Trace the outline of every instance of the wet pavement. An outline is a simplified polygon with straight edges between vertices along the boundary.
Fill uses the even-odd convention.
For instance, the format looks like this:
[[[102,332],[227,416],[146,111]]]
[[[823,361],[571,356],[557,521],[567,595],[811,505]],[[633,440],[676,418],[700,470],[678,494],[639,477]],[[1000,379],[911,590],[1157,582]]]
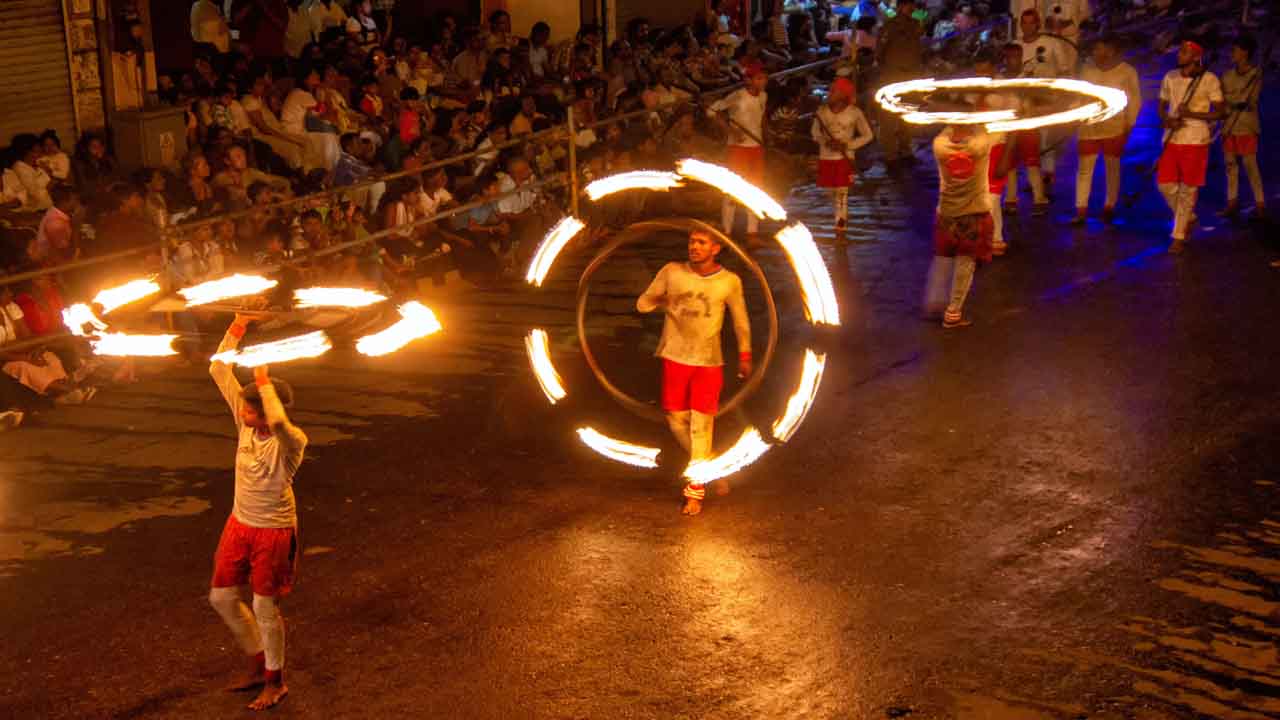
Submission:
[[[291,695],[274,714],[285,717],[630,718],[1280,718],[1280,513],[1274,500],[1280,475],[1280,375],[1276,371],[1280,276],[1253,228],[1211,220],[1223,194],[1218,173],[1200,203],[1205,226],[1182,258],[1164,254],[1166,209],[1152,188],[1114,226],[1067,227],[1073,151],[1065,152],[1054,216],[1013,221],[1010,254],[980,271],[970,303],[974,327],[950,332],[918,319],[936,179],[927,163],[893,177],[877,166],[854,195],[849,246],[824,245],[846,323],[831,337],[807,331],[784,258],[774,249],[757,253],[778,302],[782,338],[770,378],[742,415],[719,426],[722,445],[750,419],[771,418],[792,388],[800,352],[810,344],[830,353],[818,406],[795,438],[735,478],[731,496],[711,499],[701,518],[681,518],[674,473],[633,470],[601,460],[578,445],[572,429],[585,423],[644,442],[664,443],[662,429],[624,414],[592,383],[575,348],[572,290],[584,253],[557,267],[545,292],[463,289],[432,299],[448,331],[389,359],[371,360],[339,353],[279,370],[300,392],[293,418],[313,439],[297,485],[304,554],[297,591],[286,600]],[[0,440],[0,717],[214,718],[239,715],[246,699],[216,689],[237,664],[231,639],[205,601],[212,552],[231,502],[232,423],[205,371],[154,364],[138,386],[104,391],[92,406],[43,414]],[[633,298],[679,246],[670,240],[619,254],[594,286],[587,329],[610,377],[637,397],[655,397],[657,322],[631,313]],[[533,325],[549,329],[555,356],[576,403],[550,409],[527,370],[521,336]],[[822,194],[801,186],[786,204],[823,239],[831,232]],[[1156,150],[1148,112],[1124,181],[1134,190]]]

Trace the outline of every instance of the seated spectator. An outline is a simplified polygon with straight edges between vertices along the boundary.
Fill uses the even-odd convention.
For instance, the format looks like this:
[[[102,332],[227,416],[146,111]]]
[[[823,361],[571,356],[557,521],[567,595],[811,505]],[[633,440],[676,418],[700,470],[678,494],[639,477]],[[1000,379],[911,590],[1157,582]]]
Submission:
[[[65,329],[62,316],[65,304],[55,278],[52,274],[38,275],[16,295],[15,302],[22,311],[26,326],[32,336],[52,335]]]
[[[302,239],[308,251],[317,251],[330,247],[334,242],[324,221],[319,211],[312,209],[305,212],[301,216]]]
[[[55,131],[47,128],[40,136],[42,148],[42,154],[38,161],[41,168],[50,175],[55,182],[62,183],[71,183],[71,161],[68,155],[63,151],[60,139]]]
[[[144,194],[145,188],[133,183],[116,183],[107,191],[111,201],[110,209],[100,217],[96,224],[93,254],[109,253],[159,243],[160,237],[147,215],[147,208]]]
[[[465,277],[481,283],[490,282],[514,261],[511,250],[511,227],[498,213],[495,197],[501,193],[501,180],[495,173],[481,178],[478,185],[479,194],[469,201],[489,200],[483,204],[453,217],[452,229],[459,237],[460,246],[455,253],[459,267]]]
[[[536,97],[530,94],[524,94],[520,100],[520,108],[509,124],[509,135],[514,138],[518,136],[533,133],[533,123],[539,120],[545,120],[546,116],[538,111]]]
[[[12,167],[15,162],[11,148],[6,148],[0,155],[0,198],[0,210],[7,209],[20,211],[27,206],[29,197],[24,185]]]
[[[240,104],[245,113],[252,138],[269,146],[273,152],[280,156],[291,169],[302,169],[308,146],[306,137],[291,134],[271,108],[267,100],[271,82],[270,73],[260,73],[252,79],[251,91],[241,98]]]
[[[144,204],[146,215],[153,227],[157,229],[162,229],[168,226],[170,220],[167,199],[165,194],[168,181],[167,172],[154,168],[143,168],[135,173],[135,183],[144,191]]]
[[[217,205],[212,186],[209,181],[211,170],[208,160],[202,152],[192,151],[183,159],[183,169],[184,179],[170,194],[170,206],[179,211],[185,211],[193,208],[200,214],[212,213]]]
[[[340,152],[337,135],[333,132],[317,130],[314,121],[319,118],[317,111],[319,104],[313,93],[320,86],[320,73],[314,69],[309,69],[299,75],[299,86],[294,88],[286,97],[281,115],[281,121],[286,131],[295,138],[304,138],[307,144],[302,168],[307,171],[318,169],[329,171],[335,166]]]
[[[79,194],[70,187],[59,185],[53,188],[51,195],[52,206],[46,211],[38,229],[37,235],[28,248],[29,259],[38,265],[45,267],[51,267],[69,262],[75,258],[78,253],[77,243],[79,222],[82,208]]]
[[[225,192],[228,197],[229,209],[236,210],[245,209],[251,205],[248,195],[248,187],[259,182],[266,184],[286,197],[292,197],[292,191],[289,181],[285,178],[265,173],[249,166],[247,154],[241,145],[233,145],[226,152],[225,168],[213,178],[212,187],[217,191]]]
[[[18,180],[27,199],[27,203],[20,208],[25,211],[44,211],[53,205],[49,190],[52,180],[50,175],[38,167],[38,161],[41,155],[41,145],[38,137],[32,134],[24,133],[15,136],[11,142],[10,150],[15,160],[11,169]]]
[[[106,141],[95,133],[84,133],[77,144],[72,164],[72,168],[75,185],[84,197],[91,197],[111,183],[120,179],[114,159],[108,154]]]
[[[521,155],[512,155],[506,162],[505,172],[499,174],[498,191],[505,196],[496,201],[496,209],[501,220],[510,227],[510,253],[506,260],[506,269],[513,272],[516,264],[524,260],[524,255],[529,255],[555,219],[552,215],[559,215],[558,210],[550,206],[539,191],[530,187],[536,180],[529,162]]]

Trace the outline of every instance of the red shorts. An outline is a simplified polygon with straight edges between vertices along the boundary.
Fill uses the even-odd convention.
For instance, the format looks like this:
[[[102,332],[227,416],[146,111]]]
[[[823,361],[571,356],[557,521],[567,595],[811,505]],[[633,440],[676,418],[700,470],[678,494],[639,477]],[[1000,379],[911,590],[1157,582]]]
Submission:
[[[994,222],[990,213],[979,213],[950,217],[936,216],[934,239],[935,246],[934,251],[935,256],[950,257],[961,256],[972,257],[983,262],[989,262],[992,258],[992,246],[994,235]]]
[[[846,188],[852,186],[855,175],[854,168],[848,159],[841,158],[832,160],[818,160],[817,186],[827,188]]]
[[[1081,156],[1102,154],[1107,157],[1117,158],[1122,156],[1128,139],[1123,135],[1106,138],[1092,139],[1078,139],[1078,151]]]
[[[692,410],[713,416],[719,410],[719,398],[723,383],[722,366],[692,366],[682,364],[663,358],[663,369],[662,405],[664,410],[671,412]]]
[[[298,551],[296,528],[258,528],[247,526],[230,516],[225,525],[214,558],[214,569],[211,586],[217,588],[250,585],[254,594],[273,597],[286,595],[291,591],[296,569]]]
[[[754,147],[732,146],[728,147],[726,161],[728,168],[748,181],[756,185],[762,184],[765,177],[765,157],[764,148],[758,146]]]
[[[1225,137],[1223,143],[1223,152],[1239,155],[1253,155],[1257,154],[1259,136],[1255,134],[1233,134]]]
[[[999,195],[1003,194],[1006,188],[1008,180],[1007,174],[1002,177],[997,177],[995,172],[1007,146],[1004,142],[991,147],[989,157],[989,193],[995,195]]]
[[[1040,167],[1041,143],[1040,130],[1028,130],[1026,131],[1017,131],[1010,134],[1009,138],[1014,148],[1014,156],[1011,166]]]
[[[1179,183],[1201,188],[1205,183],[1209,154],[1209,145],[1168,144],[1159,159],[1157,167],[1157,184]]]

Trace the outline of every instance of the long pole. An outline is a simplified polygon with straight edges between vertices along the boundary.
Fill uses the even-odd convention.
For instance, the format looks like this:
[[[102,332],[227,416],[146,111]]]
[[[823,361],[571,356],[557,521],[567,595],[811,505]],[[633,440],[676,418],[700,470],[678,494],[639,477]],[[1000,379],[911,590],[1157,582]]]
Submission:
[[[570,205],[572,213],[575,217],[579,215],[579,182],[576,155],[576,131],[574,109],[571,104],[567,111],[568,143],[568,155],[570,182]]]

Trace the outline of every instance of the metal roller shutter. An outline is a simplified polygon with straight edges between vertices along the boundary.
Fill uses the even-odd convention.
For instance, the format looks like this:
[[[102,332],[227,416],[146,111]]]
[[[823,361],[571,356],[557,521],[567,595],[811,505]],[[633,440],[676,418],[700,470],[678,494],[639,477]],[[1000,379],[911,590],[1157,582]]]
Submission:
[[[67,148],[75,139],[76,127],[61,0],[0,0],[0,90],[0,144],[7,144],[14,135],[25,132],[39,133],[48,128],[56,129]]]

